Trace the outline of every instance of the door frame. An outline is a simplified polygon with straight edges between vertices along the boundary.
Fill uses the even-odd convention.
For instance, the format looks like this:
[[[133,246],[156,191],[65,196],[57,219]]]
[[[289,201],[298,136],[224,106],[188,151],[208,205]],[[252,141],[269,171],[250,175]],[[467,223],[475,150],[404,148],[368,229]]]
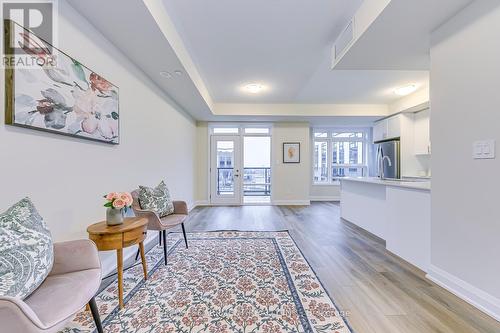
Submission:
[[[207,189],[208,204],[213,206],[222,205],[231,205],[227,204],[214,202],[212,195],[213,191],[212,190],[213,183],[212,176],[212,160],[213,156],[212,151],[212,136],[219,136],[223,137],[240,136],[239,146],[241,165],[241,174],[243,176],[244,140],[244,136],[263,136],[270,137],[270,148],[271,154],[270,158],[271,180],[271,190],[270,205],[273,205],[273,199],[274,169],[274,160],[275,156],[273,139],[274,131],[273,123],[236,123],[232,122],[222,123],[214,123],[208,122],[207,140],[208,158],[207,179],[208,191]],[[269,130],[268,134],[251,134],[245,135],[245,128],[268,128]],[[238,133],[213,133],[213,128],[238,128]],[[244,195],[243,190],[243,177],[241,176],[240,179],[241,183],[239,205],[261,205],[259,204],[249,203],[245,204],[243,199]]]
[[[242,153],[241,136],[236,134],[230,135],[217,135],[210,135],[210,167],[209,165],[210,173],[210,202],[214,205],[241,205],[243,196],[242,185]],[[217,194],[217,181],[216,177],[218,177],[217,170],[218,169],[216,153],[216,143],[221,141],[230,141],[234,142],[233,151],[233,163],[232,167],[234,171],[233,176],[233,196],[229,195],[225,197]]]

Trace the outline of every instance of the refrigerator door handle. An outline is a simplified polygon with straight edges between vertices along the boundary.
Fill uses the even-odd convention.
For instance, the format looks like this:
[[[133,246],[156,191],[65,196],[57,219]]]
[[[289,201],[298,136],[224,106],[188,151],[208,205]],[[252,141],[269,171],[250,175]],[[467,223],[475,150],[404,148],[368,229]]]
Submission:
[[[377,150],[377,154],[376,156],[378,169],[377,171],[379,178],[381,174],[381,170],[382,166],[381,164],[382,156],[382,150],[381,145],[378,145]]]

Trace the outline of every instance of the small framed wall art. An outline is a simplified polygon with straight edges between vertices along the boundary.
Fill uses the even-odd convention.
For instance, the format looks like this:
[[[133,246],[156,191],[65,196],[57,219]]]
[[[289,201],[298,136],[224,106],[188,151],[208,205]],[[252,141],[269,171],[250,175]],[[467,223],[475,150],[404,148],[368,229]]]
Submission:
[[[283,145],[283,163],[300,163],[300,143],[298,142],[284,142]]]

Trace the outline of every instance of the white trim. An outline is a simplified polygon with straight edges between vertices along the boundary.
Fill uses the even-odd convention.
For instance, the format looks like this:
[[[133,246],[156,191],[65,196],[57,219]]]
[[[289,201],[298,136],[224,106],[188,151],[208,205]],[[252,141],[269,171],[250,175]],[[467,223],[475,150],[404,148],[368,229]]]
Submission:
[[[226,135],[212,134],[210,138],[211,142],[211,146],[210,150],[211,160],[210,170],[212,171],[210,177],[210,196],[210,200],[212,204],[235,205],[241,205],[242,201],[243,177],[238,177],[237,180],[235,175],[233,179],[233,194],[221,194],[217,195],[217,178],[216,180],[218,167],[216,155],[214,155],[217,149],[217,143],[220,141],[233,141],[233,157],[232,164],[229,168],[235,170],[243,170],[243,144],[242,136],[239,134]],[[236,175],[236,171],[232,171],[234,172]]]
[[[340,182],[338,178],[335,182],[327,183],[329,182],[320,182],[310,184],[313,186],[324,187],[322,186],[336,187],[340,187]]]
[[[280,206],[309,206],[310,204],[310,200],[273,200],[271,204],[273,205]]]
[[[248,203],[243,203],[242,206],[271,206],[273,205],[272,202],[260,202],[250,203],[246,202]]]
[[[310,201],[313,202],[330,201],[336,201],[334,202],[340,201],[340,196],[310,196]]]
[[[240,142],[239,146],[241,163],[241,169],[244,169],[244,137],[269,137],[271,146],[270,166],[271,172],[271,195],[273,190],[272,185],[274,181],[274,165],[273,161],[274,153],[273,137],[274,131],[274,124],[269,122],[208,122],[208,155],[209,167],[207,171],[208,175],[208,191],[207,195],[209,199],[209,205],[214,206],[237,205],[235,206],[249,205],[244,203],[243,180],[241,182],[240,201],[239,203],[226,203],[216,202],[215,197],[212,192],[212,175],[210,171],[214,162],[212,159],[213,151],[211,142],[212,140],[212,136],[225,137],[237,136],[240,138]],[[224,133],[218,134],[213,134],[213,128],[224,127],[239,128],[239,134]],[[265,134],[245,134],[245,128],[265,128],[269,129],[269,133]]]
[[[271,132],[274,124],[267,122],[212,122],[208,122],[209,135],[226,135],[259,136],[271,136]],[[263,134],[257,133],[250,133],[246,134],[245,131],[246,128],[266,128],[270,130],[268,134],[261,133]],[[238,133],[213,133],[214,128],[238,128]]]
[[[211,207],[240,207],[244,205],[239,203],[238,204],[234,203],[235,204],[227,203],[210,203],[206,206]]]
[[[460,298],[500,322],[500,299],[497,298],[445,271],[435,266],[430,265],[426,278],[427,278]]]
[[[209,206],[211,205],[209,201],[210,200],[199,200],[197,201],[196,201],[188,207],[189,212],[190,211],[197,207],[204,206]]]
[[[206,171],[207,175],[206,182],[207,180],[207,195],[208,201],[210,204],[211,200],[212,186],[212,181],[211,177],[212,177],[211,171],[212,163],[212,150],[211,137],[212,135],[210,126],[208,124],[207,139],[207,147],[208,155],[207,153],[208,159],[208,166]]]
[[[370,127],[311,127],[310,133],[311,139],[311,152],[310,156],[311,160],[311,173],[310,177],[312,185],[326,184],[337,185],[339,177],[333,177],[333,168],[361,168],[364,175],[368,175],[369,171],[369,155],[368,153],[370,141]],[[339,142],[360,142],[363,146],[363,164],[333,164],[333,144]],[[314,172],[315,144],[318,142],[327,144],[327,159],[326,163],[327,169],[327,181],[325,182],[319,181],[317,183],[314,179]],[[363,138],[351,138],[333,137],[333,133],[349,133],[352,132],[363,132]],[[315,133],[327,133],[327,137],[315,137]]]
[[[235,205],[220,203],[211,203],[207,200],[202,200],[204,201],[198,201],[190,210],[189,208],[190,211],[195,208],[198,207],[231,207],[252,206],[272,206],[273,204],[272,202],[268,202],[264,203],[264,202],[260,203],[256,202],[257,203],[251,203],[233,204]]]

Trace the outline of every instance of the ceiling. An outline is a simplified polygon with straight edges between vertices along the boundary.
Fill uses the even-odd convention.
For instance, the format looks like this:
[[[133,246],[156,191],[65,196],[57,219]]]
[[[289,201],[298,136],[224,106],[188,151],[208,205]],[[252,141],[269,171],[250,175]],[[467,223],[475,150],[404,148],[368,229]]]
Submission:
[[[330,60],[329,57],[318,69],[304,86],[294,100],[299,103],[345,104],[389,104],[401,97],[394,94],[394,90],[399,87],[407,86],[409,84],[415,84],[420,88],[428,86],[429,78],[429,71],[412,71],[364,70],[329,70]]]
[[[253,121],[277,119],[303,120],[308,121],[316,116],[321,123],[331,116],[349,117],[348,105],[355,105],[356,111],[367,105],[366,119],[386,115],[387,105],[400,98],[393,93],[395,88],[411,83],[427,88],[429,79],[428,66],[407,64],[390,68],[349,63],[351,50],[356,52],[354,58],[367,62],[375,52],[384,53],[378,48],[372,50],[357,48],[357,42],[339,65],[340,69],[331,70],[331,45],[364,0],[315,0],[313,5],[305,0],[219,0],[215,1],[197,0],[136,0],[132,1],[114,0],[66,0],[146,74],[169,97],[194,118],[200,120],[226,120],[249,119]],[[428,1],[392,0],[389,15],[383,20],[394,20],[394,11],[404,11],[405,6]],[[259,95],[242,91],[241,85],[258,81],[269,88]],[[431,21],[435,25],[438,20],[447,17],[442,9]],[[376,20],[367,32],[381,41],[385,36],[372,34],[370,29],[380,24]],[[297,105],[302,111],[293,110],[287,111],[287,105]],[[447,9],[450,16],[458,7],[451,4]],[[172,73],[171,79],[159,74],[162,70]],[[456,1],[462,4],[468,0],[441,0],[447,3]],[[395,49],[401,41],[392,39]],[[352,116],[360,117],[364,115],[358,112]],[[181,76],[175,75],[174,71],[181,71]],[[238,105],[233,113],[231,105]],[[358,42],[365,42],[364,35]],[[254,108],[253,112],[242,112]]]
[[[330,71],[331,45],[352,17],[363,0],[315,0],[313,4],[303,0],[255,0],[251,1],[225,0],[210,1],[200,0],[162,0],[203,79],[213,99],[217,103],[389,103],[399,98],[391,92],[396,87],[412,82],[426,84],[429,74],[425,71]],[[249,94],[240,88],[250,82],[260,82],[268,88],[261,94]]]
[[[433,31],[456,14],[474,0],[420,0],[416,1],[404,0],[392,0],[375,20],[370,24],[368,28],[352,46],[340,62],[336,65],[337,69],[347,70],[351,69],[404,70],[428,70],[430,66],[430,36]]]
[[[151,15],[143,1],[139,0],[128,1],[118,0],[84,0],[68,0],[72,7],[85,17],[135,64],[159,87],[176,103],[196,119],[201,119],[210,114],[210,110],[191,79],[171,46],[166,40],[158,25]],[[164,70],[169,71],[173,76],[170,80],[159,74]],[[182,76],[174,75],[176,70],[182,71]]]

